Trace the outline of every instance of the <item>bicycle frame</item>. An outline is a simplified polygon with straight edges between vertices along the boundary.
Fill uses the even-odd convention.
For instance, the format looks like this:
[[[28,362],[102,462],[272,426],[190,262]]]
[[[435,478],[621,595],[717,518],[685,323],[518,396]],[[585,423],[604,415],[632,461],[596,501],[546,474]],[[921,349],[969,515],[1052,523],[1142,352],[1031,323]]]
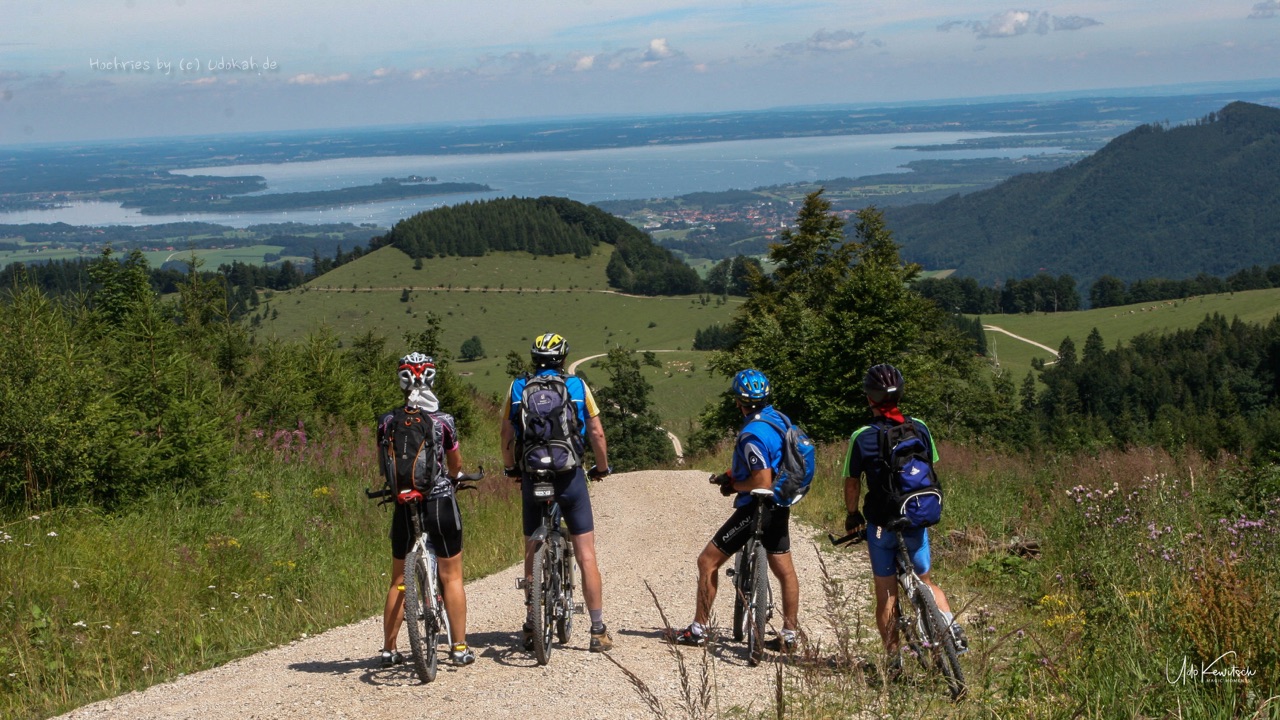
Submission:
[[[529,539],[535,545],[532,565],[533,585],[527,589],[533,609],[533,650],[539,665],[548,664],[553,645],[553,635],[562,643],[568,642],[571,633],[574,610],[573,595],[574,584],[573,575],[574,556],[571,541],[561,527],[561,519],[553,485],[548,474],[533,475],[530,479],[533,484],[532,493],[536,501],[543,503],[541,524]]]
[[[756,501],[752,519],[752,533],[740,552],[733,568],[727,570],[726,574],[734,578],[735,606],[733,634],[735,640],[746,639],[748,646],[748,664],[753,666],[758,664],[763,657],[765,628],[773,612],[771,587],[768,578],[767,560],[762,542],[765,503],[772,500],[773,494],[771,489],[757,489],[750,492]]]

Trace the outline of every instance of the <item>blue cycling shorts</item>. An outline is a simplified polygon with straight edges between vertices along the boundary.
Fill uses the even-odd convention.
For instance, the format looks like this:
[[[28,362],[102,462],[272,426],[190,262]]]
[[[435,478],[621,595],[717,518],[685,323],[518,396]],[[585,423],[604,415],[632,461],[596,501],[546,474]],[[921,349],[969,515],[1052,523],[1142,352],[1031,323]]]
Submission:
[[[897,539],[895,533],[868,523],[867,528],[867,543],[873,574],[878,577],[892,577],[896,575]],[[917,528],[902,531],[905,544],[917,574],[923,575],[931,569],[931,556],[927,528]]]
[[[571,536],[592,532],[594,528],[592,506],[583,469],[579,467],[573,471],[556,475],[552,480],[555,490],[555,500]],[[529,537],[537,530],[541,523],[542,509],[542,502],[533,497],[533,480],[526,476],[522,481],[522,515],[524,536]]]

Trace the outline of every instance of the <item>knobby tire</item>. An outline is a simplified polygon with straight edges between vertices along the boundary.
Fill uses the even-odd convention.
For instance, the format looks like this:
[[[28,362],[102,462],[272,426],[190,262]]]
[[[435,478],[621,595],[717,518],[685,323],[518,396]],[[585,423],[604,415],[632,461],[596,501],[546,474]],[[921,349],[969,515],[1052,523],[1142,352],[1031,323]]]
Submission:
[[[567,644],[570,638],[572,629],[574,606],[574,576],[573,569],[574,561],[567,551],[568,547],[567,542],[564,537],[558,534],[554,536],[557,549],[554,554],[557,560],[560,594],[559,598],[560,614],[556,621],[556,631],[559,642]]]
[[[553,585],[553,566],[550,542],[546,540],[535,552],[533,557],[532,572],[534,585],[531,596],[534,631],[533,640],[534,655],[539,665],[548,665],[553,645],[554,621],[556,590]]]
[[[427,559],[422,544],[418,542],[406,558],[404,611],[415,669],[423,683],[431,683],[437,674],[439,660],[436,645],[440,629],[435,604],[435,597],[431,589],[432,583],[428,577]]]
[[[928,661],[923,643],[923,636],[921,630],[920,617],[913,600],[909,603],[903,600],[907,591],[900,587],[897,602],[897,621],[899,633],[900,648],[905,646],[920,664],[922,669],[927,672],[929,668]],[[919,594],[920,590],[918,588],[914,593]],[[907,612],[909,607],[913,612]]]
[[[935,599],[930,591],[922,585],[916,596],[917,607],[923,619],[922,625],[930,640],[930,649],[934,662],[946,680],[952,699],[957,699],[966,693],[965,682],[959,661],[954,637],[943,616],[937,607]]]
[[[767,559],[764,547],[756,543],[752,552],[751,592],[747,623],[748,661],[749,666],[758,665],[764,654],[764,640],[771,603]]]

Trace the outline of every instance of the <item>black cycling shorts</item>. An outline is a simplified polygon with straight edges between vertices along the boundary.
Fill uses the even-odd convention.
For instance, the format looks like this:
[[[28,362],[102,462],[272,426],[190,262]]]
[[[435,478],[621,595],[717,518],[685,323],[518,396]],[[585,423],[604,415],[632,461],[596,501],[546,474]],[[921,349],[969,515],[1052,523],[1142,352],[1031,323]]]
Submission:
[[[436,497],[425,500],[423,506],[424,529],[427,533],[437,557],[448,558],[458,555],[462,550],[462,524],[456,498],[450,494]],[[408,513],[414,509],[408,504],[396,504],[390,534],[393,558],[402,561],[406,556],[410,548],[412,523]]]
[[[744,506],[738,508],[713,536],[711,541],[714,546],[726,555],[731,556],[743,548],[752,533],[752,522],[755,505],[758,501],[752,498],[751,502]],[[790,552],[789,521],[790,507],[780,507],[771,502],[766,504],[763,521],[762,545],[769,554],[785,554]]]
[[[584,470],[580,467],[573,471],[555,475],[552,480],[555,491],[555,498],[570,535],[578,535],[590,532],[594,529],[593,514]],[[527,476],[522,480],[523,518],[523,530],[526,537],[531,536],[541,524],[542,502],[533,497],[533,480]]]

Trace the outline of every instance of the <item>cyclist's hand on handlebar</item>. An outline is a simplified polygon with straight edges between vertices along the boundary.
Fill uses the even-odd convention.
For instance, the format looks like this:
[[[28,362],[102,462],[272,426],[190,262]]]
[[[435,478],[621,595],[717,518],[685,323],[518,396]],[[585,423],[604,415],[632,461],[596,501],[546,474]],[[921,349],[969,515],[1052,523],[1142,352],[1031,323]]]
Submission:
[[[610,465],[602,469],[595,465],[593,465],[587,472],[588,477],[593,480],[599,480],[612,473],[612,469]]]
[[[853,532],[864,529],[866,524],[865,518],[860,511],[855,510],[846,514],[845,527],[846,532]]]

